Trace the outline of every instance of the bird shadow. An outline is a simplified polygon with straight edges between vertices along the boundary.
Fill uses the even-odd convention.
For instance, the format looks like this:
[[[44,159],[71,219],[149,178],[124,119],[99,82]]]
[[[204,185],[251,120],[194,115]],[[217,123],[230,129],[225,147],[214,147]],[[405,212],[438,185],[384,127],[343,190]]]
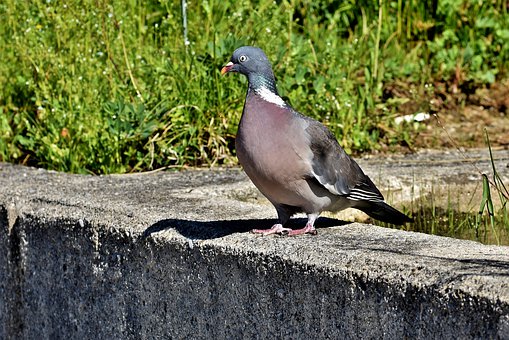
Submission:
[[[142,235],[143,240],[155,233],[160,232],[165,230],[174,229],[183,236],[190,239],[198,239],[202,240],[219,238],[236,233],[243,233],[251,231],[253,229],[268,229],[278,221],[274,219],[227,220],[205,221],[198,221],[178,219],[165,219],[155,223],[147,228]],[[326,228],[345,225],[351,223],[331,218],[323,217],[318,219],[315,225],[317,229],[322,228]],[[293,229],[298,228],[302,228],[308,220],[304,218],[296,218],[289,221],[286,226]]]
[[[141,239],[143,240],[158,232],[173,229],[186,238],[193,240],[206,240],[219,238],[238,233],[245,233],[257,228],[265,229],[277,222],[275,219],[226,220],[204,221],[200,221],[177,219],[165,219],[157,222],[147,228],[143,233]],[[445,257],[433,255],[424,255],[419,253],[419,259],[427,259],[433,262],[440,261],[461,263],[462,267],[463,273],[457,275],[458,278],[472,276],[493,276],[505,278],[509,276],[509,262],[504,260],[494,259],[462,259]],[[343,249],[350,249],[355,250],[364,249],[368,252],[372,252],[377,253],[381,256],[406,255],[415,255],[415,244],[411,248],[405,247],[399,250],[397,246],[392,247],[391,245],[386,243],[384,247],[364,245],[343,245]],[[325,217],[320,217],[314,226],[318,229],[338,226],[342,226],[352,223],[344,221]],[[288,222],[287,226],[293,229],[303,227],[307,220],[304,218],[294,218]],[[493,268],[493,270],[486,271],[486,268]]]

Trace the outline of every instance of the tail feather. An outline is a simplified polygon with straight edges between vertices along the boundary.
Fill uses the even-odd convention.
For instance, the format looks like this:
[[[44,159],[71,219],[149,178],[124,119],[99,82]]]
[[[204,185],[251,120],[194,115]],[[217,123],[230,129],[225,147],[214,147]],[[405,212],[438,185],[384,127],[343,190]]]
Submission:
[[[382,201],[361,201],[359,205],[354,207],[364,212],[371,217],[380,221],[397,225],[402,225],[408,222],[413,222],[413,218],[406,215]]]

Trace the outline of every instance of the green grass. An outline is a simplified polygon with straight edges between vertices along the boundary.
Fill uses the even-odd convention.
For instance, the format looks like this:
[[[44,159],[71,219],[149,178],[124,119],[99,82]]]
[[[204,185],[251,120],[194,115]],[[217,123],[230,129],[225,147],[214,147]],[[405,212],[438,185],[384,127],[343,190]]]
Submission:
[[[439,202],[441,194],[436,194],[434,184],[428,194],[413,198],[407,212],[407,207],[403,207],[404,212],[413,216],[414,222],[401,227],[383,222],[373,221],[373,223],[381,226],[436,235],[445,236],[463,239],[475,240],[486,244],[509,245],[509,190],[502,180],[494,160],[491,145],[487,131],[485,130],[486,138],[491,164],[491,174],[482,173],[475,165],[471,164],[473,170],[479,173],[480,180],[479,185],[473,192],[480,190],[482,194],[477,210],[475,199],[476,195],[472,194],[469,202],[463,202],[464,207],[460,208],[460,201],[464,200],[465,194],[456,188],[453,192],[447,189],[447,203]],[[413,184],[412,195],[417,184]]]
[[[486,1],[351,1],[256,1],[192,1],[187,9],[189,46],[184,44],[180,1],[103,1],[5,0],[0,5],[0,59],[0,160],[77,173],[117,173],[141,171],[168,166],[230,164],[235,163],[234,138],[244,99],[246,83],[240,76],[220,77],[219,70],[236,47],[246,44],[261,46],[273,62],[280,92],[298,110],[323,122],[331,128],[348,152],[374,151],[381,144],[412,143],[406,126],[395,126],[392,121],[398,110],[398,100],[384,97],[385,86],[396,81],[411,84],[424,92],[427,85],[437,81],[469,88],[483,86],[508,76],[509,54],[508,0]]]
[[[436,194],[433,188],[429,194],[419,197],[411,202],[410,206],[401,208],[406,213],[413,216],[414,222],[401,227],[374,220],[370,221],[376,225],[392,228],[462,239],[474,240],[485,244],[504,245],[509,245],[509,210],[507,198],[494,203],[491,197],[491,191],[497,191],[485,181],[481,181],[481,185],[478,189],[482,191],[484,199],[481,200],[481,207],[477,206],[477,202],[471,201],[467,204],[467,209],[462,212],[459,208],[459,195],[457,191],[449,193],[447,204],[436,202]]]

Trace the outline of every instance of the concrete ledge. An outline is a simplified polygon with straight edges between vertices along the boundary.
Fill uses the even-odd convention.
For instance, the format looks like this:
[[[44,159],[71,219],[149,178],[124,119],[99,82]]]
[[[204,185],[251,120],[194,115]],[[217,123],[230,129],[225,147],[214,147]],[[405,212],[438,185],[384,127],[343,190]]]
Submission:
[[[247,233],[250,228],[270,225],[274,210],[254,199],[238,201],[239,193],[252,193],[252,186],[239,170],[198,171],[144,175],[92,177],[57,173],[0,163],[0,338],[224,338],[509,338],[509,247],[485,246],[478,243],[388,229],[324,218],[318,221],[319,233],[317,237],[261,237]]]

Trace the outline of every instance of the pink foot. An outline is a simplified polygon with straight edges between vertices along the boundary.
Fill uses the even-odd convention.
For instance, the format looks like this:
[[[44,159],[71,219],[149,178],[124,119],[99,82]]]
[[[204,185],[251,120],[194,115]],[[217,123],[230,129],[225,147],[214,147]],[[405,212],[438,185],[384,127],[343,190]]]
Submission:
[[[257,234],[261,234],[265,236],[265,235],[278,234],[289,233],[293,231],[289,228],[285,228],[281,225],[283,224],[275,224],[269,229],[254,229],[250,232]]]
[[[306,234],[316,235],[317,233],[317,232],[313,225],[312,225],[308,223],[304,228],[300,229],[290,230],[288,233],[289,236],[292,236]]]

